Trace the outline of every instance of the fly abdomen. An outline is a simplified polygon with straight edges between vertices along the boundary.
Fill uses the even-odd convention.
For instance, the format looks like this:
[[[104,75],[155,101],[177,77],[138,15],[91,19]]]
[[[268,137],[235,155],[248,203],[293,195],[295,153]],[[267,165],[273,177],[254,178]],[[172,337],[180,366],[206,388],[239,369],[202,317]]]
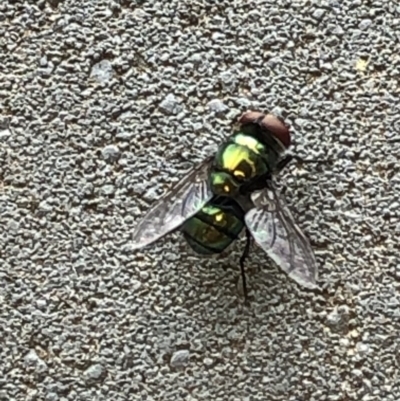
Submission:
[[[233,241],[237,239],[244,226],[244,219],[243,212],[240,207],[233,199],[228,201],[216,198],[208,204],[199,212],[194,216],[185,222],[181,228],[183,234],[188,243],[194,251],[200,254],[208,255],[216,253],[220,253],[226,249]]]

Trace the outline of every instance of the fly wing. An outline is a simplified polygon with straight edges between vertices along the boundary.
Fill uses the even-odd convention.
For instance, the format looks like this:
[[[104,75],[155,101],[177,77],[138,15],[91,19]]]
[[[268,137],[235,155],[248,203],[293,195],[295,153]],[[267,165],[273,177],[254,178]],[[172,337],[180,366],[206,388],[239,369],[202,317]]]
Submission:
[[[213,158],[208,158],[202,163],[194,168],[161,199],[156,204],[144,217],[135,228],[132,235],[133,243],[133,249],[141,248],[150,244],[182,225],[185,221],[197,213],[213,196],[208,184],[208,172]]]
[[[315,257],[308,240],[300,229],[296,224],[284,198],[277,190],[270,180],[267,188],[252,194],[252,200],[255,207],[249,210],[245,216],[245,222],[255,241],[268,255],[274,262],[284,270],[287,274],[299,284],[304,287],[313,289],[318,287],[316,283],[318,274],[318,269]]]

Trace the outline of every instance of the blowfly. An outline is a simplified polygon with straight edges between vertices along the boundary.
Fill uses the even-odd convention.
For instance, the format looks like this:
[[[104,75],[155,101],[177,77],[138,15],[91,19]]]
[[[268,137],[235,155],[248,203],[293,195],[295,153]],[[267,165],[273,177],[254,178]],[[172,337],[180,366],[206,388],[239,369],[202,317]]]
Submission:
[[[295,222],[284,198],[277,189],[274,180],[276,174],[282,170],[293,157],[286,153],[291,141],[289,130],[282,120],[274,115],[251,111],[241,115],[238,125],[231,136],[218,149],[215,154],[195,167],[159,201],[151,209],[138,224],[133,232],[134,249],[145,247],[171,232],[177,230],[181,231],[190,247],[198,254],[209,255],[220,253],[228,248],[245,229],[247,241],[240,263],[244,293],[246,300],[247,296],[244,262],[249,253],[252,238],[261,249],[284,271],[301,286],[308,288],[317,288],[317,263],[309,242]]]

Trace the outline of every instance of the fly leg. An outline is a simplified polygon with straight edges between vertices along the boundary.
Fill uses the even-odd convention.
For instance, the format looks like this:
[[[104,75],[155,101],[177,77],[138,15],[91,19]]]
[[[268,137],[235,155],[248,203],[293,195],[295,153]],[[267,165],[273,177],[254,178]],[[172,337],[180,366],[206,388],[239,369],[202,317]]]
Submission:
[[[250,249],[251,241],[252,238],[250,233],[248,229],[246,227],[246,244],[243,252],[240,259],[241,276],[242,278],[243,292],[246,305],[248,302],[248,296],[247,291],[246,278],[244,266],[244,261],[245,263],[246,258],[248,258]]]
[[[290,154],[288,154],[278,162],[276,167],[275,170],[276,173],[279,173],[293,160],[299,165],[311,163],[320,164],[318,165],[332,163],[332,161],[328,159],[324,160],[304,159],[298,156]]]
[[[287,155],[283,158],[277,163],[276,170],[278,173],[282,171],[295,157],[294,156],[289,154],[290,155]]]
[[[260,176],[248,184],[241,187],[240,192],[244,194],[266,188],[266,182],[271,179],[271,173],[267,173]],[[293,159],[299,163],[315,162],[317,163],[320,161],[308,160],[304,160],[297,156],[289,154],[279,160],[275,168],[275,173],[280,173]]]

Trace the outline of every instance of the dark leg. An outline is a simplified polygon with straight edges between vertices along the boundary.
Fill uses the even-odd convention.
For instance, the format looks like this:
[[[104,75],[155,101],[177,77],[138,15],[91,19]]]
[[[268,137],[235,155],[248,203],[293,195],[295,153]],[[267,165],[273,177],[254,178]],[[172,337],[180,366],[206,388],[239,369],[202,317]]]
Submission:
[[[313,159],[302,159],[301,157],[294,155],[290,155],[289,157],[294,160],[299,164],[315,163],[320,164],[327,164],[332,163],[332,160],[328,159],[323,160],[321,159],[317,160]]]
[[[323,160],[303,159],[298,156],[289,154],[279,161],[276,167],[276,172],[280,172],[293,160],[297,162],[299,164],[316,163],[321,164],[328,164],[332,162],[329,160]]]
[[[249,183],[242,185],[240,189],[240,193],[244,195],[257,190],[264,189],[266,186],[266,182],[271,178],[271,174],[267,173],[260,176],[254,180]],[[299,157],[294,155],[288,154],[280,160],[278,162],[275,169],[275,173],[279,173],[293,160],[300,164],[307,163],[329,163],[328,159],[327,161],[316,160],[304,160]]]
[[[244,250],[240,259],[240,264],[242,280],[244,297],[245,298],[245,302],[248,303],[247,288],[246,283],[246,279],[244,267],[244,263],[249,254],[251,242],[252,237],[248,229],[246,229],[246,244]]]
[[[276,171],[279,172],[283,170],[294,158],[294,156],[292,155],[286,155],[284,158],[279,161],[276,167]]]

